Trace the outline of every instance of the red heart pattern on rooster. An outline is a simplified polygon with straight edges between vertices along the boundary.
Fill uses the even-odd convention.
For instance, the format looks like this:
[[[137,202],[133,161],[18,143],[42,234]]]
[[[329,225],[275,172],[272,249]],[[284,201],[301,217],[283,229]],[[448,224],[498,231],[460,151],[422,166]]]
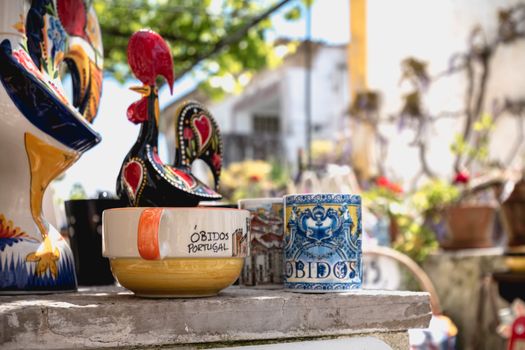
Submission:
[[[123,168],[123,179],[127,190],[134,202],[136,202],[137,197],[140,195],[140,192],[144,178],[144,170],[143,166],[141,162],[137,160],[130,160]]]
[[[204,114],[196,117],[192,120],[193,125],[197,132],[196,132],[199,144],[199,151],[201,151],[207,144],[211,138],[212,134],[212,125],[208,117]]]

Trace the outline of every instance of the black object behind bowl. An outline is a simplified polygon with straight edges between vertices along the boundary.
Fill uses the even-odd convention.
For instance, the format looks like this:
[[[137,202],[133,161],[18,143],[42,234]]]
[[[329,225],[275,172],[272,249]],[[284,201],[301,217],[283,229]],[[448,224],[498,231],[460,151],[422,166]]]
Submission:
[[[67,219],[71,246],[75,259],[77,281],[79,285],[107,285],[115,282],[110,269],[109,260],[102,256],[102,212],[107,209],[126,206],[123,201],[115,199],[88,199],[86,200],[71,200],[65,202],[65,208]]]

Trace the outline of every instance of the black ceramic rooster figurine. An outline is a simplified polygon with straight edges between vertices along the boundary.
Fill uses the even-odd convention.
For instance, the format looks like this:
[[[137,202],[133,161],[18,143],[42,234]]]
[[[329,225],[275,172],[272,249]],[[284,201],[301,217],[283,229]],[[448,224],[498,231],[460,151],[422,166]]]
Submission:
[[[141,30],[132,36],[128,45],[128,62],[134,75],[144,84],[140,87],[133,87],[132,90],[141,93],[143,97],[128,108],[127,115],[130,121],[142,124],[138,138],[124,160],[117,181],[117,193],[121,199],[127,200],[129,206],[167,207],[182,206],[196,206],[200,201],[221,199],[221,195],[197,179],[191,172],[191,163],[198,158],[206,162],[212,170],[217,188],[222,162],[222,150],[221,141],[217,126],[211,114],[197,102],[185,102],[178,108],[175,124],[178,129],[176,133],[176,161],[174,166],[164,164],[158,156],[157,145],[159,116],[158,93],[155,82],[158,74],[165,78],[171,89],[173,85],[173,64],[169,48],[165,42],[157,33],[147,30]]]

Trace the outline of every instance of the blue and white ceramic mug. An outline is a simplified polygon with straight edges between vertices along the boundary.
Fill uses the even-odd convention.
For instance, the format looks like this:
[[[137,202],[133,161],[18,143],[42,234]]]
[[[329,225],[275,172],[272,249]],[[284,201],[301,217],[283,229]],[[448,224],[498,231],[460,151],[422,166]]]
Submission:
[[[284,197],[285,228],[284,245],[285,264],[284,269],[284,286],[286,290],[301,292],[333,292],[360,289],[362,280],[361,217],[361,199],[360,195],[342,194],[293,194]]]

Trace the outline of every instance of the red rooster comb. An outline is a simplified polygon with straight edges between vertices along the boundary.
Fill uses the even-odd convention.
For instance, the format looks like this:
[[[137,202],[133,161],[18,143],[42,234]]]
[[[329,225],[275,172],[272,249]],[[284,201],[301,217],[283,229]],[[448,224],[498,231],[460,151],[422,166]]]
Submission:
[[[174,81],[173,68],[173,63],[170,50],[167,44],[160,35],[153,31],[143,29],[133,34],[129,41],[127,50],[128,62],[134,74],[142,83],[150,86],[155,85],[156,76],[160,75],[164,77],[168,83],[170,88],[171,93]]]

